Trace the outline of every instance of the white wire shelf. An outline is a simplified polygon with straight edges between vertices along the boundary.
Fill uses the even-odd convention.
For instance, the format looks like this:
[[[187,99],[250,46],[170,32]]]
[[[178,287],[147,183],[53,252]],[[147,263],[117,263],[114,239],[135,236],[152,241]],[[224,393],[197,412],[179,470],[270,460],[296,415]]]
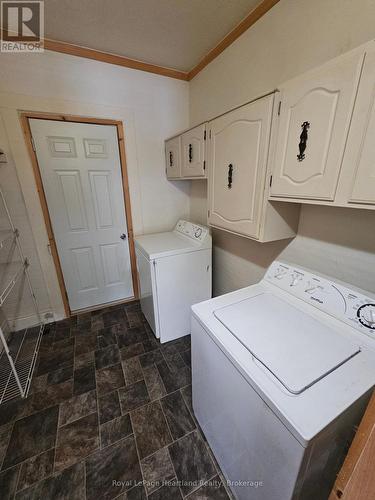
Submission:
[[[10,337],[8,344],[9,349],[8,354],[4,348],[0,356],[0,404],[20,396],[27,397],[28,393],[44,329],[44,324],[40,324],[35,327],[25,329],[21,331],[13,332]],[[18,382],[11,365],[8,356],[11,356],[18,378]]]
[[[0,264],[0,307],[2,306],[19,279],[22,275],[28,265],[27,260],[23,261],[19,261],[2,264]]]

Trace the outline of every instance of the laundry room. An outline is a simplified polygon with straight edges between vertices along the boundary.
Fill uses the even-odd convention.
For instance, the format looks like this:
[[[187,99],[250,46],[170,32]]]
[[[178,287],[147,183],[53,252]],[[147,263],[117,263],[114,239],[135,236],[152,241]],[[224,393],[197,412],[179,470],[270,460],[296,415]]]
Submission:
[[[0,80],[0,498],[23,500],[148,500],[366,500],[375,497],[373,470],[375,442],[375,177],[374,162],[375,0],[68,0],[21,1],[1,1]]]

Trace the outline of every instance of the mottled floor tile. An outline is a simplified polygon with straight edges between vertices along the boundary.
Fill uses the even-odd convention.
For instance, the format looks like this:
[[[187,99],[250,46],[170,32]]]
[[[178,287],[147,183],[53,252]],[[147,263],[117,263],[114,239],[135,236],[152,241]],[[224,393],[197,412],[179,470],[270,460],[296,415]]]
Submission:
[[[55,452],[54,448],[33,457],[26,461],[22,463],[17,489],[21,490],[29,487],[35,483],[49,476],[53,473],[54,463],[54,456]]]
[[[72,365],[58,369],[49,373],[47,379],[47,383],[51,385],[56,384],[67,381],[73,377],[73,363]]]
[[[119,390],[119,395],[122,412],[124,414],[132,410],[149,402],[150,401],[146,386],[143,380],[125,388]]]
[[[162,486],[163,482],[168,481],[176,476],[173,467],[167,448],[162,448],[152,455],[146,458],[141,461],[141,466],[145,483],[147,494],[149,494]]]
[[[112,420],[100,426],[101,442],[101,447],[103,448],[120,440],[128,436],[133,432],[129,414],[120,417]]]
[[[156,350],[151,351],[144,354],[139,357],[141,365],[144,368],[153,364],[159,363],[165,360],[160,349],[156,349]]]
[[[120,348],[121,348],[142,342],[148,340],[148,335],[143,327],[136,327],[127,330],[123,333],[118,334],[118,344]]]
[[[91,317],[91,330],[94,331],[98,331],[103,329],[104,327],[104,321],[102,315],[96,315]]]
[[[13,421],[8,423],[0,427],[0,469],[7,449],[10,438],[13,425]]]
[[[118,392],[117,390],[110,393],[108,393],[98,398],[99,416],[100,423],[103,424],[117,417],[121,416],[121,411]]]
[[[169,450],[173,465],[177,475],[177,479],[185,483],[181,485],[181,489],[184,495],[186,495],[203,483],[210,479],[217,473],[214,465],[207,450],[204,442],[197,431],[194,431],[169,446]]]
[[[144,345],[141,343],[136,343],[138,344],[134,344],[121,348],[120,352],[122,361],[144,353]]]
[[[122,323],[126,321],[125,312],[121,309],[115,309],[108,312],[103,313],[104,327],[108,327],[114,325],[118,323]]]
[[[172,439],[161,407],[159,402],[154,402],[152,403],[141,407],[131,412],[131,417],[135,436],[140,457],[142,459],[154,453],[161,448],[171,443]]]
[[[33,378],[31,384],[29,392],[29,395],[43,390],[46,388],[47,382],[48,374],[46,374]]]
[[[164,485],[149,496],[148,497],[149,500],[182,500],[182,496],[179,487],[172,484],[170,485]]]
[[[175,353],[177,354],[168,355],[164,355],[164,357],[168,365],[168,366],[172,372],[176,372],[185,367],[186,365],[183,359],[180,354],[181,353]]]
[[[92,351],[78,355],[75,356],[74,365],[74,366],[76,370],[80,368],[81,368],[94,364],[95,360],[95,356],[94,355],[95,351]]]
[[[134,487],[130,490],[126,492],[120,497],[119,498],[118,496],[119,500],[146,500],[147,498],[145,490],[143,486],[139,485]]]
[[[185,366],[176,372],[172,372],[164,360],[156,365],[164,385],[168,393],[173,392],[187,385],[191,384],[191,372],[189,368]]]
[[[73,346],[69,346],[62,349],[60,349],[49,352],[46,354],[42,354],[38,362],[36,373],[37,376],[42,375],[59,368],[63,365],[73,364],[74,355],[74,351]]]
[[[96,372],[97,384],[98,395],[102,395],[106,393],[114,391],[116,389],[123,387],[125,384],[122,368],[120,363],[110,367],[99,370]]]
[[[211,480],[210,480],[205,484],[197,490],[190,494],[187,498],[190,500],[231,500],[227,493],[223,484],[219,477],[220,476],[216,476]]]
[[[9,500],[13,499],[16,491],[18,477],[19,471],[20,466],[17,466],[0,473],[0,490],[1,500]]]
[[[195,424],[179,390],[168,395],[161,400],[161,404],[169,426],[173,438],[178,439],[195,429]]]
[[[85,497],[85,476],[84,465],[83,463],[79,463],[55,475],[43,480],[35,485],[16,494],[16,500],[83,500]]]
[[[56,445],[55,462],[55,471],[60,471],[78,462],[96,450],[100,446],[99,435],[98,416],[96,412],[92,414],[59,428]]]
[[[46,451],[54,446],[58,421],[58,406],[56,406],[16,421],[14,425],[9,444],[5,457],[3,465],[3,469],[10,467],[23,461],[35,455]]]
[[[95,372],[95,368],[93,365],[89,365],[82,368],[79,368],[74,371],[74,382],[73,393],[76,395],[91,391],[96,388]]]
[[[188,367],[191,367],[191,351],[189,350],[184,350],[186,351],[181,351],[180,354],[185,363]]]
[[[81,334],[76,336],[75,351],[75,355],[77,355],[84,354],[88,352],[95,351],[98,347],[98,345],[96,333],[90,333],[86,334]]]
[[[147,388],[151,400],[159,399],[165,395],[166,395],[166,390],[163,383],[158,370],[155,365],[150,365],[150,366],[143,368],[144,378]]]
[[[142,380],[144,377],[140,362],[138,357],[133,357],[129,359],[122,362],[122,365],[125,377],[126,384],[129,385],[133,384],[138,381]]]
[[[120,358],[119,349],[117,345],[112,345],[95,351],[95,364],[97,370],[111,366],[116,364],[120,362]]]
[[[97,331],[97,335],[99,344],[99,348],[102,349],[111,345],[117,345],[117,336],[118,328],[116,324],[115,326],[107,327]]]
[[[102,450],[96,452],[86,459],[86,496],[87,500],[109,500],[138,484],[142,478],[135,442],[132,435],[116,444],[107,447]]]
[[[76,395],[60,404],[59,426],[63,426],[81,418],[94,412],[97,410],[96,395],[96,390],[77,395]]]
[[[59,404],[72,396],[73,392],[73,380],[68,381],[46,387],[45,391],[40,391],[31,395],[24,400],[24,405],[22,411],[22,416],[27,416],[45,409]]]
[[[144,352],[149,352],[157,349],[160,348],[160,343],[155,339],[151,339],[143,342]]]
[[[194,413],[192,403],[192,386],[190,385],[184,387],[180,390],[185,402],[189,409],[192,415],[193,417],[194,415]]]
[[[23,413],[27,400],[23,399],[16,399],[0,404],[0,427],[10,422],[12,422],[16,419],[20,417]]]

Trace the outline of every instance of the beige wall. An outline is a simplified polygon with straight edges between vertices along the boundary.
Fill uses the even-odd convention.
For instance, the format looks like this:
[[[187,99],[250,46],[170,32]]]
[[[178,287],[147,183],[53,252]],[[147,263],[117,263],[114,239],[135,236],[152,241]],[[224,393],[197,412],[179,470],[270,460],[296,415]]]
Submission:
[[[278,84],[357,46],[375,37],[375,0],[281,0],[277,5],[193,79],[190,85],[190,107],[191,125],[204,121],[276,88]],[[294,240],[263,244],[230,235],[220,231],[214,232],[214,289],[216,295],[259,281],[271,261],[278,256],[314,269],[375,292],[375,212],[304,205],[302,209],[298,235]],[[207,210],[205,192],[200,183],[192,183],[192,198],[191,217],[205,222]]]
[[[164,138],[188,126],[188,83],[147,73],[57,53],[46,52],[42,54],[0,54],[0,148],[4,148],[9,159],[7,170],[11,176],[6,184],[8,199],[13,197],[21,205],[16,213],[24,213],[23,240],[26,255],[30,255],[35,263],[33,267],[33,282],[43,311],[52,310],[58,319],[64,315],[63,306],[52,259],[48,250],[48,241],[29,157],[25,146],[18,115],[19,110],[44,111],[123,120],[125,130],[125,141],[133,217],[134,230],[136,234],[166,230],[173,227],[177,218],[189,216],[190,200],[190,181],[168,182],[165,175],[164,150]],[[41,276],[39,260],[43,271]]]

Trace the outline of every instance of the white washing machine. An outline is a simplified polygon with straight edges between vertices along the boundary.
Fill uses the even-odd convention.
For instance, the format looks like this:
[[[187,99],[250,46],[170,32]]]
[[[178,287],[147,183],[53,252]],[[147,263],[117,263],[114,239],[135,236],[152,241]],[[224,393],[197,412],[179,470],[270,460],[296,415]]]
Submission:
[[[162,343],[170,341],[190,333],[190,309],[193,304],[209,299],[212,295],[211,277],[212,273],[212,241],[208,228],[185,220],[179,220],[173,231],[139,236],[135,238],[135,244],[140,286],[140,300],[142,311],[156,336]]]
[[[375,300],[366,293],[286,263],[274,262],[260,283],[205,302],[192,307],[192,351],[193,407],[197,418],[236,498],[243,500],[318,500],[327,498],[353,435],[353,430],[360,420],[375,382]]]

